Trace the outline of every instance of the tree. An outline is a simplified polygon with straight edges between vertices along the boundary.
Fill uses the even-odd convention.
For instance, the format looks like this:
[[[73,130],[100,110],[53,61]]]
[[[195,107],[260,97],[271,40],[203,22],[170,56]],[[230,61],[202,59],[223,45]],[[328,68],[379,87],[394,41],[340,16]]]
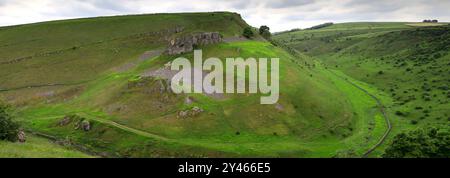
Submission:
[[[250,27],[246,27],[245,29],[244,27],[243,35],[244,37],[249,38],[253,37],[254,35],[253,31]]]
[[[5,140],[14,142],[17,141],[18,137],[19,128],[19,124],[15,122],[12,120],[12,116],[10,114],[10,107],[7,105],[0,102],[0,140]]]
[[[420,129],[406,133],[401,133],[394,137],[394,139],[391,144],[387,148],[383,157],[392,158],[450,158],[450,151],[447,146],[450,145],[450,133],[448,128],[427,128],[425,129]]]
[[[270,39],[272,34],[270,32],[270,28],[268,26],[264,25],[260,27],[259,30],[259,34],[266,39]]]

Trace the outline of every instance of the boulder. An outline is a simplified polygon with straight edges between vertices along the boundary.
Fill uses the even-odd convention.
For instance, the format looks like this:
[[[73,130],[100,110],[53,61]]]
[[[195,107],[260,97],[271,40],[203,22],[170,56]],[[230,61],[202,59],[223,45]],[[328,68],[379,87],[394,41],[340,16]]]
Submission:
[[[91,125],[89,121],[85,120],[81,122],[81,126],[82,130],[86,131],[86,132],[91,130]]]
[[[186,118],[188,116],[188,112],[186,111],[179,111],[177,117],[178,118]]]
[[[21,129],[18,133],[18,140],[21,144],[22,143],[26,142],[26,135],[24,131],[22,130]]]

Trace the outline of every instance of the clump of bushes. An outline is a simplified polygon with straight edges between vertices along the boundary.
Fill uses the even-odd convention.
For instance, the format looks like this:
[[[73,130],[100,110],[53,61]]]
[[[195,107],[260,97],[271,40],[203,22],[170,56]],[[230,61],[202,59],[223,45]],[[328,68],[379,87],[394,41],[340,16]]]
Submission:
[[[19,125],[18,123],[13,121],[10,113],[11,109],[8,105],[5,104],[0,102],[0,140],[4,140],[14,142],[18,140]]]
[[[270,39],[272,34],[270,32],[270,28],[268,26],[264,25],[260,27],[259,30],[259,34],[266,39],[270,40],[268,39]]]
[[[450,145],[450,133],[448,128],[436,128],[432,127],[430,128],[420,129],[406,133],[401,133],[394,137],[393,141],[388,147],[382,157],[389,158],[450,158],[450,149],[448,149],[448,145]]]
[[[245,29],[244,27],[243,36],[247,38],[252,38],[254,35],[254,33],[252,29],[250,28],[252,27],[246,27]]]

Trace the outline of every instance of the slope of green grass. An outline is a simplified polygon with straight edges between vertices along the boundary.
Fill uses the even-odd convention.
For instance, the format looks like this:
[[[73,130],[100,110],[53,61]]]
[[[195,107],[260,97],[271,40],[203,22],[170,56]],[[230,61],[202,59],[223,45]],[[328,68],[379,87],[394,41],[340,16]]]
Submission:
[[[217,31],[225,37],[239,36],[246,24],[236,13],[194,13],[190,14],[166,14],[97,18],[49,22],[13,27],[0,31],[0,41],[6,41],[8,45],[1,46],[0,89],[11,89],[0,92],[1,97],[18,108],[18,119],[25,128],[41,132],[82,145],[89,149],[113,157],[305,157],[360,156],[375,143],[382,129],[376,104],[370,97],[332,73],[323,65],[301,55],[294,57],[282,49],[261,41],[248,41],[202,46],[204,59],[208,57],[218,57],[222,59],[229,57],[280,58],[280,99],[278,105],[260,105],[260,94],[228,94],[218,98],[197,94],[188,95],[195,100],[190,104],[185,102],[187,95],[175,95],[169,92],[161,92],[163,80],[157,77],[139,77],[145,72],[163,67],[165,63],[180,56],[159,55],[146,59],[139,59],[144,52],[157,49],[164,49],[170,38],[192,32],[207,31]],[[183,119],[176,117],[179,111],[190,109],[196,106],[205,110],[201,114]],[[81,121],[90,121],[93,130],[83,131],[77,127]],[[67,124],[60,124],[64,117],[78,115]],[[171,33],[166,30],[184,26],[184,32]],[[119,67],[130,63],[135,64],[124,70],[115,70]],[[192,59],[193,53],[188,53],[181,56]],[[31,58],[20,58],[30,54]],[[20,51],[27,48],[27,52]]]
[[[229,96],[232,98],[221,101],[217,101],[208,97],[196,96],[196,105],[204,109],[208,112],[197,118],[185,120],[176,118],[176,111],[190,106],[183,104],[183,100],[175,100],[173,104],[166,102],[163,109],[158,107],[158,96],[145,94],[138,91],[125,95],[119,94],[128,91],[126,86],[130,80],[142,71],[141,66],[147,66],[146,62],[142,64],[132,71],[123,73],[110,74],[97,81],[92,82],[80,96],[68,103],[57,106],[44,104],[34,109],[23,110],[24,122],[36,129],[45,130],[66,115],[75,114],[82,116],[87,114],[93,117],[107,119],[125,126],[138,129],[148,133],[153,133],[165,138],[170,138],[169,142],[173,142],[198,147],[203,147],[213,150],[229,152],[244,156],[278,156],[282,155],[299,156],[309,154],[313,156],[319,152],[314,148],[305,147],[306,143],[320,141],[324,136],[326,140],[336,140],[332,142],[324,141],[321,145],[341,144],[339,138],[350,136],[351,132],[342,130],[354,120],[349,108],[347,109],[332,107],[336,105],[346,106],[346,103],[327,102],[328,97],[340,95],[340,93],[327,86],[327,78],[318,76],[312,78],[298,68],[292,67],[291,58],[287,53],[266,43],[260,42],[240,42],[229,44],[221,44],[217,46],[208,46],[203,49],[205,58],[216,54],[227,56],[239,56],[246,57],[251,56],[280,57],[282,61],[281,103],[285,109],[278,112],[273,105],[267,106],[259,105],[259,96]],[[127,110],[121,112],[105,113],[107,107],[121,105],[127,106]],[[171,56],[163,56],[149,61],[150,66],[165,64],[157,61],[168,61]],[[324,151],[328,156],[332,156],[335,150],[332,146],[329,150]],[[337,129],[335,134],[330,134],[328,129]],[[298,82],[298,86],[292,85],[287,83]],[[333,135],[341,133],[345,134],[336,137]],[[318,111],[310,111],[311,106]],[[273,144],[266,144],[269,140]],[[38,118],[51,118],[42,120]],[[337,121],[341,126],[336,126]],[[340,99],[334,102],[342,102]],[[235,135],[238,131],[241,135]],[[164,141],[165,139],[155,138]]]
[[[288,45],[320,60],[330,69],[340,71],[354,79],[356,82],[360,81],[362,86],[369,88],[375,93],[386,93],[379,97],[383,98],[392,119],[394,129],[388,140],[392,139],[394,135],[404,131],[412,130],[419,127],[436,126],[447,126],[450,119],[450,95],[448,75],[450,70],[449,63],[450,31],[448,26],[443,25],[435,27],[410,26],[406,27],[401,24],[395,23],[381,24],[354,23],[350,24],[338,24],[318,30],[308,30],[282,34],[273,38],[289,43]],[[372,24],[372,30],[362,29],[365,25],[369,29],[368,24]],[[336,31],[329,31],[336,28]],[[381,152],[383,145],[381,149],[376,152]],[[375,29],[384,29],[379,31]]]
[[[382,35],[386,33],[412,28],[404,23],[396,22],[368,22],[364,23],[358,22],[360,23],[348,23],[336,24],[323,28],[315,30],[304,30],[293,32],[280,34],[273,37],[276,41],[284,43],[308,55],[316,56],[335,53],[352,45],[368,37]]]
[[[197,31],[218,32],[225,37],[231,37],[238,36],[242,33],[242,29],[248,25],[242,20],[238,14],[225,13],[197,13],[140,15],[94,18],[56,21],[32,24],[10,27],[0,32],[0,70],[1,80],[0,89],[19,87],[36,84],[82,82],[94,78],[114,67],[136,59],[146,51],[167,46],[169,39],[176,36]]]
[[[80,152],[52,143],[45,139],[33,136],[28,136],[26,143],[15,143],[0,141],[0,158],[86,158],[93,157]]]

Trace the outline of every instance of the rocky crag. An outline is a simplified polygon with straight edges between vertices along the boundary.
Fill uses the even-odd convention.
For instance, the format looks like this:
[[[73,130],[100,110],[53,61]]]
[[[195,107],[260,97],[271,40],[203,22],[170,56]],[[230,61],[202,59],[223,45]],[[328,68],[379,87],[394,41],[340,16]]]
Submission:
[[[205,32],[203,33],[198,33],[181,37],[176,38],[171,40],[168,47],[167,52],[170,55],[174,55],[181,54],[193,51],[196,45],[197,46],[212,44],[216,44],[222,42],[222,38],[220,34],[217,32]]]

